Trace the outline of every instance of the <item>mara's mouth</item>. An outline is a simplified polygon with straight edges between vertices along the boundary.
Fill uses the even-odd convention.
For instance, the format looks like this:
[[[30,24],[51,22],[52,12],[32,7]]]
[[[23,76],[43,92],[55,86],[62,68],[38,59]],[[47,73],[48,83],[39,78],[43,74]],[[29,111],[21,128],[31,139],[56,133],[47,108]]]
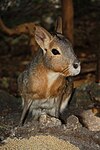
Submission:
[[[69,65],[69,66],[63,69],[62,74],[67,77],[70,76],[75,76],[79,74],[81,69],[80,63],[78,66]]]
[[[73,67],[73,65],[71,65],[70,67],[69,65],[69,70],[70,76],[75,76],[79,74],[81,69],[81,66],[79,64],[77,68]]]

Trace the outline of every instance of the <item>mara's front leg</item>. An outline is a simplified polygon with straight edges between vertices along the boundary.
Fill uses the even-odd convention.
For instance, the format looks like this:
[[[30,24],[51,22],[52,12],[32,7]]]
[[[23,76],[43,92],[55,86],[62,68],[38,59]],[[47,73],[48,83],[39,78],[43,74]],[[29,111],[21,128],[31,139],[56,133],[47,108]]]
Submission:
[[[19,124],[19,126],[22,126],[24,123],[26,119],[27,115],[28,112],[32,103],[32,100],[30,99],[28,100],[24,100],[24,105],[21,117]]]
[[[66,118],[64,117],[66,116],[62,116],[66,114],[63,112],[65,112],[69,101],[72,95],[73,89],[73,81],[71,77],[67,79],[65,84],[65,88],[64,86],[63,90],[61,94],[61,98],[59,107],[59,111],[60,115],[59,116],[61,120],[62,118],[62,117]]]

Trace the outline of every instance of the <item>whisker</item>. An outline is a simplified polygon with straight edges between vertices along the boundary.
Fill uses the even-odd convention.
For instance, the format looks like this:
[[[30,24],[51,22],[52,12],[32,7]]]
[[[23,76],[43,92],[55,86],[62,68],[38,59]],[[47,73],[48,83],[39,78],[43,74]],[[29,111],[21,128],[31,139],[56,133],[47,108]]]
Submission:
[[[65,68],[64,68],[62,72],[64,73],[70,69],[67,67]]]

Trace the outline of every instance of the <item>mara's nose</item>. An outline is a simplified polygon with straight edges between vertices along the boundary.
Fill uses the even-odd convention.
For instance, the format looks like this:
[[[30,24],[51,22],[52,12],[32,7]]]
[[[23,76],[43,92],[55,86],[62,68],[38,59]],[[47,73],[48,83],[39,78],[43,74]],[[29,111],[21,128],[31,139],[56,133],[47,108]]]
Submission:
[[[77,69],[79,67],[80,63],[79,61],[75,61],[73,64],[74,69]]]

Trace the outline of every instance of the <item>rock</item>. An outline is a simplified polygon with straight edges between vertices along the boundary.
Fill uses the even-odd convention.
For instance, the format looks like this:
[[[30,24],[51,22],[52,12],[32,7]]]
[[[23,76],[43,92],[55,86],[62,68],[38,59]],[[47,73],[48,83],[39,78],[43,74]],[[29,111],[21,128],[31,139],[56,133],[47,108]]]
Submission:
[[[74,130],[78,128],[82,127],[82,126],[79,121],[79,120],[76,116],[72,115],[68,117],[66,126],[68,130],[69,129],[70,129]]]
[[[95,115],[92,110],[93,109],[88,109],[90,110],[83,111],[83,113],[81,115],[84,125],[90,130],[93,131],[100,131],[100,117],[95,116]]]
[[[17,98],[12,95],[11,95],[5,91],[1,90],[0,91],[0,110],[2,113],[6,111],[4,110],[7,109],[7,113],[8,115],[10,109],[10,112],[15,111],[19,111],[19,108],[21,111],[21,101],[22,103],[21,98]]]
[[[54,117],[49,116],[46,114],[42,114],[39,119],[39,122],[43,125],[44,125],[48,127],[59,126],[61,126],[61,121],[58,119]]]

